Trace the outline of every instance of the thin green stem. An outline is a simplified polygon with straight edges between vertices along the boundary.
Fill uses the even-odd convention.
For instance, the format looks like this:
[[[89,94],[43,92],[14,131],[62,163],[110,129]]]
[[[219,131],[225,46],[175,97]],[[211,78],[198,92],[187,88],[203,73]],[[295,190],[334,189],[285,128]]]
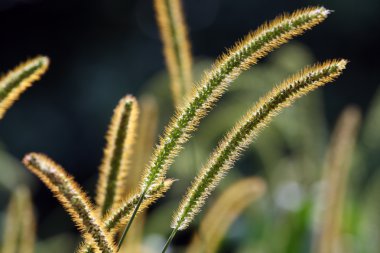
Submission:
[[[173,239],[178,230],[178,227],[177,227],[173,229],[166,243],[165,244],[163,250],[162,248],[162,253],[165,253]]]
[[[117,251],[119,251],[124,240],[130,228],[135,217],[137,213],[139,208],[141,205],[146,194],[146,190],[145,190],[140,197],[140,198],[134,210],[130,220],[129,221],[125,229],[124,230],[122,235],[118,243],[117,247]]]

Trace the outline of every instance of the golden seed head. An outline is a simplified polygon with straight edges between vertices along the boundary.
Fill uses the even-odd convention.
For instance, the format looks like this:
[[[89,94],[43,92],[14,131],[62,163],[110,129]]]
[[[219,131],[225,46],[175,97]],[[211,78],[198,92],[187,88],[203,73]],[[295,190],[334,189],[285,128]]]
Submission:
[[[0,79],[0,119],[2,119],[4,115],[9,108],[19,97],[24,91],[32,85],[32,83],[40,79],[40,78],[46,71],[49,65],[49,58],[42,56],[38,56],[20,64],[18,67],[17,67],[9,72]]]

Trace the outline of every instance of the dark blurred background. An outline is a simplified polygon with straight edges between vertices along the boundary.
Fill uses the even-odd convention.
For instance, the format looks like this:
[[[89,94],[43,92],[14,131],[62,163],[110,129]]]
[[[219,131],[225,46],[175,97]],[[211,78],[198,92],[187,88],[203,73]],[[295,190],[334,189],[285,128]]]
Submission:
[[[20,160],[28,151],[44,152],[60,163],[93,193],[93,187],[104,144],[104,135],[114,107],[119,99],[127,93],[138,95],[143,92],[145,83],[153,77],[155,73],[165,70],[165,66],[151,0],[64,0],[0,0],[0,19],[1,29],[0,52],[0,68],[3,73],[28,57],[43,54],[51,57],[51,66],[47,74],[15,104],[0,123],[0,136],[6,150]],[[328,124],[332,124],[343,107],[349,104],[357,104],[365,111],[379,83],[380,17],[380,0],[287,1],[219,0],[183,0],[192,43],[192,51],[195,59],[203,57],[214,59],[237,40],[266,20],[270,19],[283,12],[312,5],[322,5],[335,11],[325,22],[295,40],[306,45],[317,60],[342,57],[351,60],[348,69],[336,83],[323,89]],[[38,208],[40,223],[47,217],[52,209],[58,208],[56,202],[42,184],[35,181],[34,200]],[[39,230],[39,237],[74,229],[63,209],[59,214],[61,222],[48,230]],[[2,208],[7,203],[7,196],[1,202]]]

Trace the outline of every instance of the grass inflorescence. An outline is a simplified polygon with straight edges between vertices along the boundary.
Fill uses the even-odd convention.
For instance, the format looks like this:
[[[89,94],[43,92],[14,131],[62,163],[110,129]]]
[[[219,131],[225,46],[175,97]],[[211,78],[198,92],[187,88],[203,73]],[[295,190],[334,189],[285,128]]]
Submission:
[[[333,80],[340,75],[346,65],[347,60],[332,60],[306,69],[284,81],[284,82],[277,86],[250,109],[246,115],[240,120],[219,144],[187,192],[179,208],[175,214],[172,223],[173,233],[179,230],[184,230],[194,218],[204,204],[206,199],[217,185],[239,156],[241,152],[249,145],[257,134],[269,123],[272,118],[284,108],[288,106],[298,98],[317,88]]]
[[[111,207],[118,204],[123,198],[123,194],[125,194],[125,189],[124,185],[130,164],[130,159],[133,152],[135,138],[137,127],[138,105],[136,99],[129,95],[120,100],[120,101],[114,112],[107,135],[107,144],[104,150],[104,155],[102,163],[100,167],[100,173],[97,191],[97,204],[101,213],[103,217]]]
[[[84,240],[77,249],[77,253],[116,253],[120,249],[136,215],[145,210],[168,191],[174,181],[166,175],[175,158],[197,128],[200,122],[215,105],[231,84],[239,75],[282,44],[312,28],[326,19],[331,12],[323,7],[311,7],[298,10],[290,14],[284,14],[264,24],[246,36],[220,57],[216,61],[197,84],[193,84],[191,47],[182,6],[180,0],[155,0],[155,10],[161,36],[164,46],[164,54],[169,74],[176,111],[158,142],[152,149],[157,123],[157,106],[154,99],[141,99],[142,115],[139,119],[139,103],[135,97],[128,95],[121,99],[115,109],[108,130],[94,204],[87,196],[81,188],[65,170],[46,156],[38,153],[30,153],[24,157],[23,163],[33,173],[38,176],[53,193],[69,213],[82,234]],[[171,224],[172,232],[162,251],[166,251],[177,232],[186,229],[204,205],[207,198],[234,164],[241,154],[261,131],[282,109],[289,106],[297,99],[313,90],[330,82],[339,76],[347,64],[347,60],[332,60],[308,67],[277,85],[248,110],[244,117],[231,129],[219,143],[188,189],[175,213]],[[257,178],[251,178],[239,182],[222,196],[206,218],[193,242],[195,251],[203,250],[214,253],[229,226],[246,207],[265,191],[265,182]],[[47,57],[39,56],[24,63],[0,79],[0,120],[15,99],[47,70],[49,62]],[[201,247],[198,239],[203,240]],[[127,177],[131,169],[132,175]]]
[[[4,114],[19,96],[36,81],[45,73],[49,65],[49,59],[44,56],[38,56],[20,64],[19,66],[12,70],[7,73],[7,74],[0,78],[0,119],[3,118]]]
[[[60,166],[44,155],[35,153],[32,153],[25,156],[23,163],[28,169],[40,178],[43,183],[51,190],[66,209],[79,229],[83,234],[85,240],[91,243],[95,246],[95,252],[110,253],[115,252],[115,246],[112,239],[106,230],[95,212],[94,208],[89,199],[72,177],[65,172]]]

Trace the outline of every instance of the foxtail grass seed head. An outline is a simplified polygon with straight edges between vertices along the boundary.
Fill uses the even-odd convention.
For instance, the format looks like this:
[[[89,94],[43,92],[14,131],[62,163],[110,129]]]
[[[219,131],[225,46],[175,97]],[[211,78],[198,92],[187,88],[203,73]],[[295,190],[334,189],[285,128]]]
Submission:
[[[135,153],[133,157],[131,167],[134,169],[129,172],[127,183],[125,182],[127,189],[128,193],[136,192],[136,190],[139,186],[139,181],[144,171],[145,166],[149,161],[150,156],[156,140],[157,135],[158,117],[158,105],[156,100],[153,96],[149,95],[145,95],[139,98],[139,102],[141,110],[138,121],[138,137],[136,140],[135,149]]]
[[[128,200],[124,202],[118,207],[112,210],[108,213],[104,219],[104,223],[107,230],[116,232],[119,228],[124,226],[128,221],[133,211],[135,206],[136,206],[140,196],[139,194],[133,194]],[[141,211],[145,209],[159,198],[161,198],[166,191],[170,188],[174,181],[174,180],[170,179],[166,179],[166,180],[159,184],[157,184],[153,187],[145,194],[144,199],[141,206],[142,207]]]
[[[158,115],[158,107],[156,99],[151,95],[143,95],[139,100],[141,111],[138,123],[138,137],[135,146],[135,154],[133,158],[131,167],[134,169],[130,171],[126,185],[127,193],[132,194],[137,192],[142,174],[144,171],[145,166],[148,162],[157,137]],[[131,252],[142,253],[142,242],[146,213],[141,213],[136,219],[126,238],[127,243],[123,243],[120,249],[121,252]],[[138,205],[134,205],[135,208]],[[143,201],[142,205],[144,205]]]
[[[20,64],[19,66],[12,70],[7,73],[7,74],[0,78],[0,119],[4,118],[4,115],[11,105],[18,99],[20,95],[44,74],[48,68],[49,63],[49,59],[44,56],[38,56]]]
[[[164,46],[164,52],[165,58],[171,81],[171,87],[175,104],[176,106],[180,106],[191,90],[192,86],[192,62],[190,48],[190,44],[186,24],[185,25],[183,10],[181,4],[181,0],[155,0],[154,2],[157,19],[161,36]]]
[[[100,175],[97,190],[96,201],[102,217],[113,205],[119,204],[125,193],[125,181],[130,163],[131,156],[133,153],[133,145],[135,141],[136,131],[137,128],[138,106],[136,99],[132,96],[128,95],[121,100],[115,109],[106,138],[107,142],[101,166],[100,167]]]
[[[174,217],[171,226],[176,230],[184,230],[193,219],[205,202],[206,199],[225,174],[232,166],[241,153],[252,141],[257,134],[269,123],[272,118],[284,108],[288,106],[298,98],[315,89],[320,86],[332,81],[341,74],[346,65],[347,60],[332,60],[306,69],[286,80],[275,88],[265,96],[254,106],[247,113],[224,138],[219,144],[189,189]]]
[[[120,228],[124,227],[130,219],[135,207],[139,200],[141,194],[133,194],[120,204],[116,207],[111,208],[102,220],[102,222],[107,232],[114,236],[119,232]],[[154,187],[146,194],[139,210],[140,212],[146,209],[159,198],[163,197],[163,196],[170,188],[174,181],[171,179],[167,179],[160,184],[158,184]],[[85,242],[84,241],[77,251],[79,253],[89,253],[94,252],[93,246]]]
[[[42,154],[30,153],[24,157],[23,161],[24,165],[42,181],[54,194],[71,216],[76,225],[81,232],[86,241],[95,245],[95,253],[115,253],[116,251],[112,238],[111,238],[96,214],[88,198],[71,176],[66,173],[63,168],[62,168],[46,156]]]
[[[142,180],[141,191],[144,192],[156,180],[161,181],[165,176],[167,170],[176,155],[190,136],[190,133],[196,129],[201,118],[203,118],[225,91],[230,83],[235,80],[242,71],[248,68],[274,49],[285,43],[290,39],[301,34],[324,20],[328,16],[329,11],[322,7],[312,7],[296,11],[291,14],[285,14],[268,23],[261,26],[254,32],[249,34],[246,38],[239,42],[230,50],[216,62],[212,69],[205,74],[203,79],[199,85],[194,90],[190,100],[182,107],[178,110],[176,115],[171,121],[154,152],[153,156],[149,165],[146,170]]]

